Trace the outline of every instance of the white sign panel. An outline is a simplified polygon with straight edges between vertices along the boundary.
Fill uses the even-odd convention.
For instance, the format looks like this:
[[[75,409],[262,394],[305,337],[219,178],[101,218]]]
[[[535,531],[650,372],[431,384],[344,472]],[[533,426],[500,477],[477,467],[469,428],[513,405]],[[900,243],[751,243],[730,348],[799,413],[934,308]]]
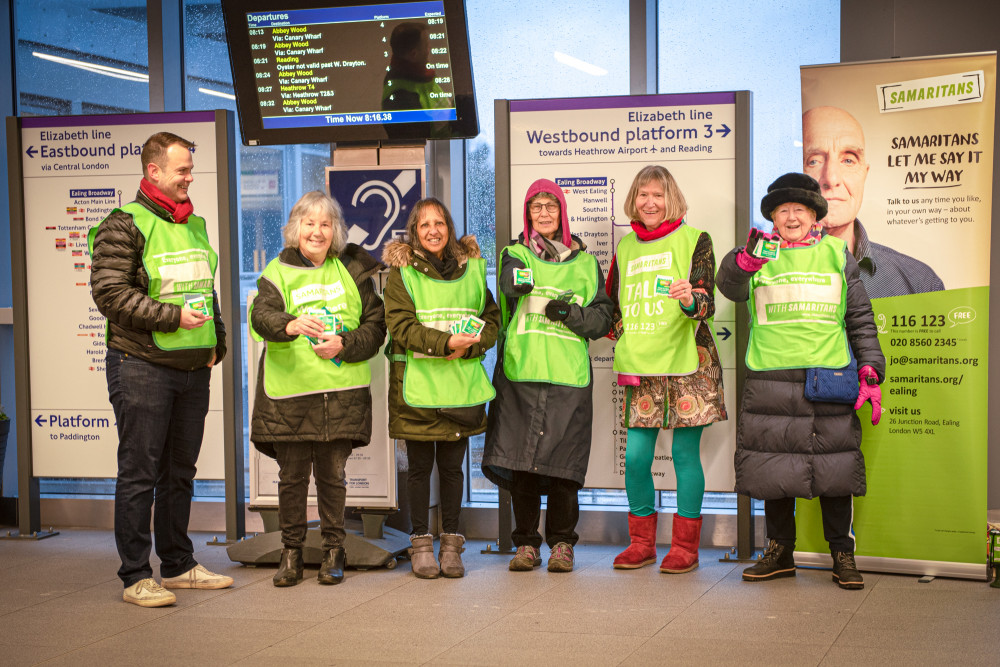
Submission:
[[[155,132],[170,131],[195,143],[193,182],[188,190],[197,214],[205,218],[212,247],[219,248],[219,201],[217,181],[215,112],[23,118],[21,124],[28,311],[30,359],[33,474],[38,477],[116,477],[117,432],[105,375],[105,321],[92,300],[90,286],[91,263],[87,245],[88,230],[101,222],[113,209],[134,200],[142,176],[140,153],[144,141]],[[223,370],[221,365],[212,372],[210,404],[203,446],[198,463],[198,479],[223,479]],[[234,323],[226,322],[230,333]]]
[[[717,260],[734,246],[736,166],[735,132],[736,120],[735,92],[674,95],[510,101],[510,147],[511,229],[515,235],[523,228],[524,195],[531,183],[542,177],[558,183],[566,196],[571,231],[586,243],[606,274],[618,242],[632,230],[624,210],[624,202],[634,176],[647,164],[663,164],[675,177],[689,205],[687,223],[712,235]],[[624,389],[617,386],[612,368],[614,344],[606,338],[591,342],[590,352],[594,370],[594,433],[586,486],[594,488],[624,488],[626,431],[619,426]],[[712,425],[703,432],[701,449],[708,490],[731,492],[734,486],[733,456],[735,449],[735,309],[732,303],[717,294],[714,330],[722,364],[728,421]],[[671,432],[666,430],[659,437],[652,471],[657,489],[673,489],[677,487],[670,454]]]

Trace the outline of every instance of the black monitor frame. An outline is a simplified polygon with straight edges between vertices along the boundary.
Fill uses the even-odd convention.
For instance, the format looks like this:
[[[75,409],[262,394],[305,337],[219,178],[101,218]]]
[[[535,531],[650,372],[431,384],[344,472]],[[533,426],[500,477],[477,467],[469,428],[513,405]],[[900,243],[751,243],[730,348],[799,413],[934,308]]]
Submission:
[[[253,12],[271,12],[339,7],[404,4],[415,0],[221,0],[242,141],[244,145],[263,145],[337,143],[411,143],[428,139],[460,139],[478,136],[479,128],[464,0],[443,0],[450,53],[457,119],[449,122],[394,123],[389,132],[382,123],[358,125],[331,125],[295,128],[264,128],[257,93],[257,81],[254,74],[246,14]]]

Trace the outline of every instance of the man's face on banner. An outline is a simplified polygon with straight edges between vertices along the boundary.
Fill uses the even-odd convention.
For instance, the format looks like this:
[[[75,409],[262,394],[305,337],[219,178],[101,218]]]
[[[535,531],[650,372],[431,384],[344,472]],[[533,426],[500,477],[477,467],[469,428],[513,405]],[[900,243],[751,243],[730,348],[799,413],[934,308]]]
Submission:
[[[829,204],[829,212],[822,222],[827,229],[834,229],[853,223],[862,204],[865,182],[870,166],[865,159],[865,141],[862,127],[848,112],[835,107],[819,107],[807,111],[803,116],[803,171],[817,180],[820,185],[822,194]]]

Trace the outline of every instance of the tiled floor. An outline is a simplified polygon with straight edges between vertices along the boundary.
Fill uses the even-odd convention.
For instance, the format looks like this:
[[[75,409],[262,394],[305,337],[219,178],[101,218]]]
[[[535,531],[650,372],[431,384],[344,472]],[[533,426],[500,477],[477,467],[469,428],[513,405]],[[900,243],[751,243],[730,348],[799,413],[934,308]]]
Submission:
[[[1000,591],[982,582],[940,579],[922,585],[916,577],[868,574],[864,591],[843,591],[832,583],[829,571],[800,569],[796,578],[752,584],[740,580],[740,564],[719,562],[722,550],[703,549],[700,568],[686,575],[661,575],[653,566],[635,571],[614,571],[611,566],[617,547],[582,545],[577,547],[577,569],[569,574],[507,572],[507,557],[479,554],[485,542],[470,542],[465,556],[468,574],[461,580],[416,580],[405,560],[394,570],[348,571],[346,581],[335,588],[317,585],[314,568],[307,570],[307,580],[292,589],[272,587],[273,568],[249,568],[230,562],[223,547],[205,546],[206,536],[194,536],[198,559],[210,569],[234,576],[235,586],[223,591],[177,591],[176,606],[148,610],[122,602],[113,535],[109,531],[63,530],[59,536],[38,542],[0,540],[0,665],[267,665],[450,664],[454,665],[561,664],[575,665],[712,664],[755,665],[995,665],[1000,663]]]

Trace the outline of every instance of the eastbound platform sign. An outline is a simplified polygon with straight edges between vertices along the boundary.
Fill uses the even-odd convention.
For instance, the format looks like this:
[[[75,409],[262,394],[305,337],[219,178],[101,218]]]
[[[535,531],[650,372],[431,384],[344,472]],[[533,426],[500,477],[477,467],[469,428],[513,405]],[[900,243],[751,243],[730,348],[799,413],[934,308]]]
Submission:
[[[115,208],[134,199],[141,176],[140,154],[144,140],[158,131],[170,131],[196,143],[194,181],[189,191],[197,213],[207,219],[210,242],[219,249],[219,209],[216,111],[189,113],[18,118],[20,133],[27,298],[33,475],[37,477],[115,477],[116,471],[117,430],[105,380],[105,320],[91,299],[90,278],[91,263],[86,234]],[[221,366],[212,373],[210,409],[206,424],[205,444],[198,465],[200,478],[219,479],[223,477],[223,371]],[[226,322],[229,331],[239,331],[239,323]]]

